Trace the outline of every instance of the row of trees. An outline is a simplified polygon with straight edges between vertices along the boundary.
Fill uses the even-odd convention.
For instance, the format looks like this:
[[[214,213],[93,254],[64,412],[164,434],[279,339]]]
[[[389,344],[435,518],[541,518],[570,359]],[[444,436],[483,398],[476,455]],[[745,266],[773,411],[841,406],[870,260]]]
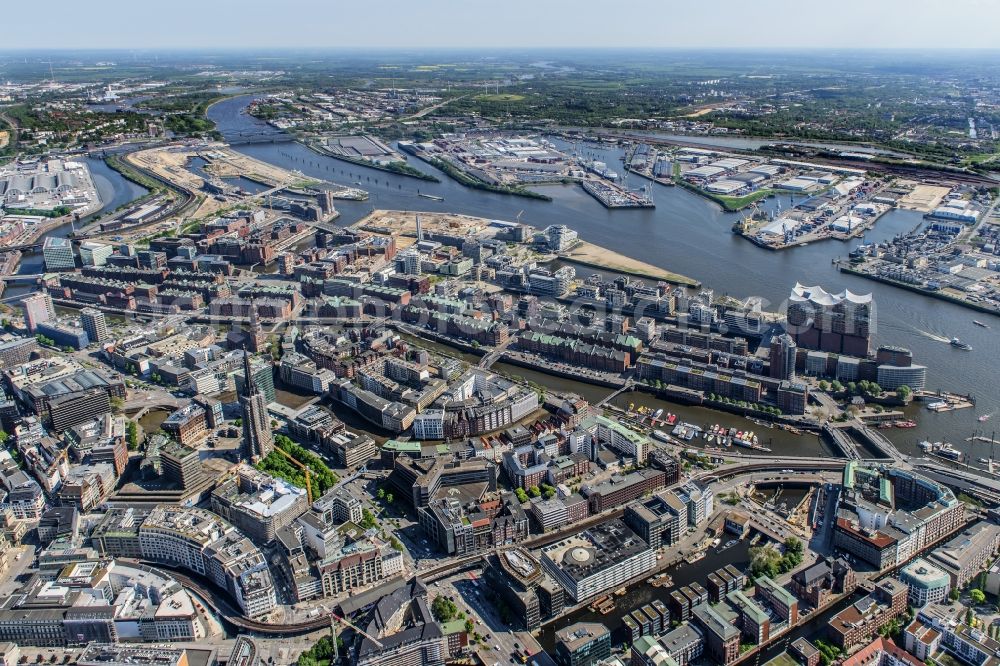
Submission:
[[[880,397],[886,392],[878,383],[867,380],[861,380],[857,382],[851,381],[845,385],[838,380],[827,381],[821,379],[818,383],[819,389],[826,392],[828,391],[836,394],[841,393],[845,393],[851,396],[874,397]],[[912,394],[912,388],[906,385],[901,385],[895,391],[897,396],[905,400]]]
[[[530,498],[538,498],[544,495],[545,499],[552,499],[556,493],[556,489],[552,486],[544,483],[540,486],[532,486],[526,490],[519,487],[515,489],[515,494],[517,498],[522,504],[528,502]]]
[[[279,434],[274,436],[274,445],[310,469],[311,475],[312,501],[318,498],[339,481],[338,477],[323,461],[318,455],[300,446],[284,435]],[[273,451],[256,465],[258,469],[300,487],[306,487],[304,471],[277,451]]]
[[[776,415],[782,415],[782,410],[774,406],[760,404],[756,402],[752,403],[745,401],[739,401],[720,395],[713,393],[709,393],[707,397],[710,401],[721,402],[724,404],[734,405],[743,408],[751,409],[759,412]]]

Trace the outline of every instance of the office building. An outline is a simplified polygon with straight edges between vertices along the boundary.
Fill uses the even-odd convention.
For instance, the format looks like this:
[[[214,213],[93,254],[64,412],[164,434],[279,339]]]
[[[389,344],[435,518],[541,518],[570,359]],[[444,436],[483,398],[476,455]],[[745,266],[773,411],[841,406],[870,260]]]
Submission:
[[[29,361],[32,353],[38,349],[38,345],[37,340],[33,337],[26,338],[17,338],[4,342],[0,343],[0,368],[7,368],[22,364]]]
[[[230,477],[218,485],[212,492],[211,501],[212,510],[229,521],[258,544],[263,545],[272,542],[281,528],[291,524],[308,509],[308,500],[304,489],[260,471],[245,463],[241,463]]]
[[[109,339],[110,335],[107,325],[105,316],[103,312],[94,308],[84,308],[81,312],[80,318],[82,328],[86,333],[90,342],[100,343]]]
[[[37,325],[35,329],[36,333],[50,339],[55,346],[61,347],[69,347],[78,350],[85,348],[89,343],[89,339],[87,333],[81,328],[77,328],[61,324],[54,321],[47,321]]]
[[[442,550],[450,555],[463,556],[486,551],[521,542],[529,536],[529,525],[527,515],[512,493],[486,494],[482,499],[463,503],[457,498],[446,495],[433,497],[427,506],[418,509],[418,519],[428,538]]]
[[[267,562],[262,552],[234,527],[219,516],[203,509],[166,505],[160,505],[150,512],[140,526],[138,536],[143,558],[193,572],[206,577],[221,589],[226,591],[244,613],[251,618],[262,618],[271,612],[276,604],[276,597]]]
[[[623,505],[658,489],[665,485],[665,473],[661,470],[645,468],[622,475],[615,474],[609,479],[595,485],[584,485],[580,492],[588,501],[591,515],[598,514],[608,509]]]
[[[882,570],[908,561],[911,557],[960,527],[964,520],[964,504],[956,499],[951,490],[939,483],[914,472],[893,467],[864,464],[850,460],[845,466],[842,487],[833,538],[834,547],[873,565]],[[939,567],[960,566],[957,560],[946,566],[929,559]]]
[[[931,552],[927,559],[931,564],[947,573],[951,581],[951,587],[960,589],[987,568],[987,564],[1000,550],[1000,525],[989,521],[982,520],[964,529],[957,535]]]
[[[916,391],[923,391],[926,387],[927,368],[925,366],[913,364],[905,366],[883,364],[877,366],[876,383],[885,390],[895,390],[901,386],[905,385]]]
[[[192,402],[171,413],[161,424],[161,428],[175,440],[184,446],[191,447],[207,437],[207,423],[205,409]]]
[[[948,573],[923,558],[917,558],[906,565],[899,571],[899,579],[909,588],[908,601],[911,606],[919,608],[929,603],[935,603],[943,601],[949,594],[951,581]]]
[[[541,558],[543,568],[561,585],[572,600],[578,603],[613,589],[650,570],[655,564],[655,552],[620,519],[612,519],[543,548]]]
[[[70,270],[74,270],[76,267],[75,257],[70,239],[49,236],[45,241],[42,249],[45,268],[47,272],[53,272]]]
[[[162,448],[159,453],[162,472],[165,479],[180,488],[187,491],[193,490],[205,485],[208,480],[203,473],[198,451],[180,443],[171,441]]]
[[[555,659],[562,666],[595,666],[611,656],[611,633],[607,627],[599,623],[576,623],[556,632]]]
[[[564,607],[564,592],[542,569],[540,563],[524,548],[512,547],[495,551],[487,556],[483,576],[490,588],[499,594],[512,612],[512,617],[521,630],[534,631],[540,628],[542,620],[557,616]]]
[[[654,549],[673,544],[679,541],[683,526],[687,524],[688,509],[674,493],[664,492],[634,502],[626,506],[624,518],[627,525],[632,529]]]
[[[163,646],[152,646],[92,643],[85,648],[76,661],[77,666],[189,666],[197,660],[207,658],[206,666],[215,663],[215,649],[207,647],[202,649],[171,648]]]
[[[760,576],[754,580],[757,601],[763,605],[767,606],[780,621],[792,625],[798,621],[798,599],[783,587],[767,576]]]
[[[710,486],[696,481],[690,481],[679,487],[674,487],[671,491],[687,509],[686,523],[693,527],[697,527],[711,516],[714,511],[714,494]]]
[[[52,320],[55,316],[54,307],[51,296],[47,293],[38,292],[26,297],[22,301],[22,307],[24,314],[25,325],[29,332],[34,333],[39,324]]]
[[[80,245],[80,257],[82,266],[103,266],[107,264],[107,260],[113,253],[113,245],[92,241],[83,241]]]
[[[447,642],[440,626],[434,619],[427,604],[427,589],[417,578],[407,584],[397,587],[372,603],[366,621],[358,623],[365,631],[357,634],[355,649],[357,666],[443,666],[448,655]]]

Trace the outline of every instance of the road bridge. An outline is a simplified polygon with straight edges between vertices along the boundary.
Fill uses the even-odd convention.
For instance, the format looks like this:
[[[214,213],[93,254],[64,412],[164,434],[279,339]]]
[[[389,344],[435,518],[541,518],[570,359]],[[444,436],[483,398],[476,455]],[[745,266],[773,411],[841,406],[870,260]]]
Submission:
[[[854,430],[861,436],[875,449],[884,454],[886,458],[891,458],[897,463],[902,463],[905,459],[893,443],[878,431],[863,424],[854,426]]]
[[[241,145],[267,143],[288,143],[294,141],[293,137],[286,133],[278,131],[270,132],[252,131],[254,132],[238,132],[227,135],[226,141],[230,146],[237,145]]]
[[[856,442],[842,429],[833,427],[829,424],[824,424],[823,430],[845,455],[852,460],[861,460],[862,456]]]
[[[488,369],[496,362],[500,359],[508,347],[513,343],[515,338],[514,336],[510,336],[505,342],[497,346],[483,357],[478,365],[479,368],[484,369]]]

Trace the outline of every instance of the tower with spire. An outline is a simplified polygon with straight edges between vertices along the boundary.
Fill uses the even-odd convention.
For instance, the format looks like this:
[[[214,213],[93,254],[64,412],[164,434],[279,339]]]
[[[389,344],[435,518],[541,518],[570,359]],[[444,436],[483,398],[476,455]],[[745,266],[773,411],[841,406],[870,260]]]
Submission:
[[[243,436],[243,457],[252,461],[256,461],[265,457],[273,450],[274,446],[267,409],[267,403],[264,395],[254,382],[250,364],[250,355],[244,348],[244,383],[243,392],[239,399],[241,407]]]
[[[267,345],[267,335],[264,333],[262,323],[260,322],[258,309],[255,303],[251,303],[249,318],[249,340],[250,350],[255,353],[263,353]]]

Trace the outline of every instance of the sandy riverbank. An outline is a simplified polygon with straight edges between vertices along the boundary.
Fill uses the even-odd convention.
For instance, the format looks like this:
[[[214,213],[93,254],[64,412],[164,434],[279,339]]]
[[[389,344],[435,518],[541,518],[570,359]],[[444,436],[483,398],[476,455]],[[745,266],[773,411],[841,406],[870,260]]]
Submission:
[[[663,280],[673,283],[686,285],[699,286],[700,282],[692,278],[666,270],[588,242],[581,242],[568,252],[560,253],[560,259],[586,266],[613,271],[656,280]]]
[[[379,209],[374,211],[357,222],[354,226],[374,233],[397,234],[406,237],[416,237],[416,219],[419,213],[422,232],[426,238],[437,233],[460,237],[480,238],[493,236],[499,229],[490,219],[460,214],[390,210]],[[700,286],[699,281],[626,256],[605,248],[583,241],[570,250],[556,255],[562,260],[588,267],[607,270],[655,280],[663,280],[678,284]]]

